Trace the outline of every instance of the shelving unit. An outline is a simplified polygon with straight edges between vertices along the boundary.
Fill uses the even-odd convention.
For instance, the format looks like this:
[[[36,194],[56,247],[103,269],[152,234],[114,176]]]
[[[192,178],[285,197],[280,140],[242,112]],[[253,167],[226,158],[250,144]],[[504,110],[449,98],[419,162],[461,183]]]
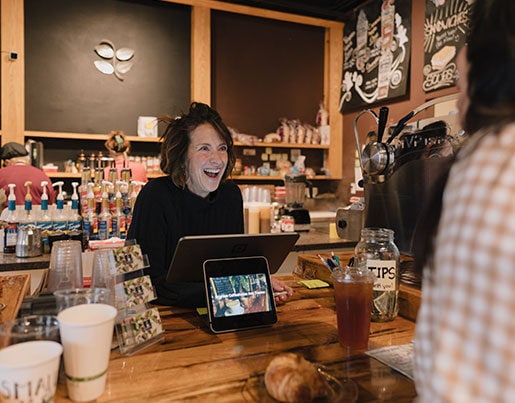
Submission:
[[[265,147],[292,149],[320,150],[332,176],[315,176],[314,180],[338,180],[342,178],[342,152],[343,148],[342,123],[343,119],[338,107],[341,78],[341,66],[343,58],[343,23],[221,2],[207,2],[203,0],[164,0],[168,2],[191,6],[191,39],[190,48],[191,78],[191,99],[210,104],[212,100],[211,43],[211,11],[219,11],[239,14],[273,20],[325,28],[324,55],[324,88],[323,101],[328,109],[332,135],[330,146],[323,145],[273,143],[263,143],[247,144],[236,142],[236,148]],[[34,131],[26,130],[25,58],[24,33],[24,3],[16,0],[2,0],[0,4],[2,33],[0,41],[3,49],[15,49],[22,57],[15,61],[2,57],[0,61],[0,68],[2,75],[0,82],[0,100],[2,120],[1,135],[2,144],[10,141],[23,142],[29,139],[49,143],[48,150],[56,149],[63,154],[68,149],[77,151],[84,147],[92,149],[107,139],[107,134],[98,134]],[[154,144],[158,148],[159,138],[143,138],[132,135],[128,138],[133,144],[134,155],[143,152],[155,153]],[[279,177],[263,176],[239,176],[233,178],[239,181],[251,181],[270,182],[283,180]],[[57,179],[80,178],[78,174],[57,172],[48,175]]]
[[[68,141],[82,141],[93,142],[98,141],[103,142],[108,138],[108,134],[61,133],[55,132],[25,131],[25,140],[31,139],[41,141],[53,139],[62,139]],[[330,145],[310,144],[280,143],[267,143],[263,142],[247,143],[236,141],[234,144],[237,149],[248,148],[273,148],[296,149],[308,149],[321,150],[325,152],[330,149]],[[270,181],[282,181],[283,177],[277,176],[245,175],[232,176],[232,179],[238,181],[259,181],[263,182]],[[81,173],[61,172],[48,172],[48,177],[52,179],[80,179]],[[127,137],[131,143],[159,143],[161,138],[141,137],[130,135]],[[332,180],[331,176],[318,175],[309,179],[318,180]],[[155,178],[163,175],[158,173],[148,175],[149,178]]]

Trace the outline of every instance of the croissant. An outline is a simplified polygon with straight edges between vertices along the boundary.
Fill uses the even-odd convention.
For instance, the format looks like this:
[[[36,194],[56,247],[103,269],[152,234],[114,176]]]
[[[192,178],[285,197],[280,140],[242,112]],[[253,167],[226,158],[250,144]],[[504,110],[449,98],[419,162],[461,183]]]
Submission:
[[[318,397],[322,397],[327,395],[327,388],[323,379],[315,366],[310,362],[298,355],[291,353],[283,353],[275,357],[269,364],[266,370],[264,379],[266,388],[269,394],[275,399],[281,402],[308,402],[313,400]]]

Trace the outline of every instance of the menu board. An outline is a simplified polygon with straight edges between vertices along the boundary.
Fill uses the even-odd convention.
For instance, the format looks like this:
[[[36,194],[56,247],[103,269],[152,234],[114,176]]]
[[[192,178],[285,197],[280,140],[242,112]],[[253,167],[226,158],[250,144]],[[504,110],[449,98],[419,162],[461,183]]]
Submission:
[[[464,46],[468,32],[470,11],[473,0],[426,0],[426,12],[424,28],[424,49],[423,88],[426,93],[437,89],[449,87],[455,85],[457,80],[456,59],[459,50]]]
[[[344,32],[344,57],[342,90],[340,102],[340,111],[347,111],[402,96],[406,94],[409,72],[411,37],[411,0],[384,0],[380,2],[372,2],[356,10],[352,17],[345,21]]]

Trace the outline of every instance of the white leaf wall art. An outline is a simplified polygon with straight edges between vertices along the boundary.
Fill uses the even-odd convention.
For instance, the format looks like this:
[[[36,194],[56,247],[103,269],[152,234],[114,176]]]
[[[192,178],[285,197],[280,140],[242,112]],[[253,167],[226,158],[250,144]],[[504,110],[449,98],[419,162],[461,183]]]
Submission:
[[[112,64],[106,61],[102,60],[97,60],[93,62],[98,70],[105,74],[113,74],[114,72],[114,68]]]
[[[105,74],[114,74],[121,82],[125,79],[124,75],[130,71],[133,66],[133,63],[129,61],[134,55],[134,50],[127,47],[124,47],[117,50],[114,44],[107,39],[102,39],[98,45],[94,49],[95,53],[105,60],[98,60],[94,61],[94,64],[98,70]]]

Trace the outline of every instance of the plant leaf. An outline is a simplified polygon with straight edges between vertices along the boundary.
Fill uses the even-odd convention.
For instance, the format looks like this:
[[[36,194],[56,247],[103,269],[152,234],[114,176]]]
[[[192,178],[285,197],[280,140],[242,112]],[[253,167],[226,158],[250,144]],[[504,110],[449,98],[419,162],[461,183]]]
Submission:
[[[105,59],[112,59],[114,56],[114,50],[110,45],[103,43],[101,43],[95,47],[95,52],[101,57]]]
[[[116,55],[117,59],[122,61],[126,61],[130,59],[134,56],[134,50],[129,48],[121,48],[116,51]]]
[[[114,67],[108,62],[102,60],[102,61],[96,60],[98,61],[94,61],[94,63],[97,69],[100,71],[105,74],[113,74],[114,70]]]
[[[131,62],[120,62],[116,64],[116,71],[119,73],[124,74],[130,71],[133,65],[133,63]]]

